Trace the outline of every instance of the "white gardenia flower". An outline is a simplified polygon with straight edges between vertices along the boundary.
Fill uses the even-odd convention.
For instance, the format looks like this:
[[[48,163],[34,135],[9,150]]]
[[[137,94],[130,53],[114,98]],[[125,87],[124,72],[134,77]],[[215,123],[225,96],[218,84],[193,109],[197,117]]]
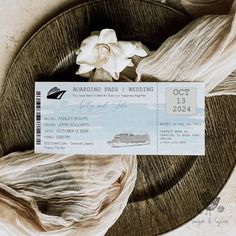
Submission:
[[[118,41],[115,31],[111,29],[103,29],[99,35],[92,35],[85,39],[81,44],[80,49],[76,52],[77,56],[76,63],[80,65],[79,70],[75,73],[85,77],[90,77],[91,73],[95,68],[101,75],[101,71],[109,75],[116,80],[120,79],[119,78],[119,73],[124,70],[128,66],[134,66],[131,58],[135,55],[142,57],[148,56],[146,52],[143,48],[141,42]]]

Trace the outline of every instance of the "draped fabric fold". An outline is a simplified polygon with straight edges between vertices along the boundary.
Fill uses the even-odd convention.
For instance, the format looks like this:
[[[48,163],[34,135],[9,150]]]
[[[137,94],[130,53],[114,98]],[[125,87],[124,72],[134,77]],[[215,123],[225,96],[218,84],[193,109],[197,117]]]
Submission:
[[[122,212],[126,205],[130,194],[134,187],[137,169],[136,156],[103,156],[75,155],[35,154],[31,150],[26,152],[18,152],[7,155],[0,159],[0,188],[7,194],[7,198],[0,194],[0,210],[3,206],[13,208],[19,215],[21,207],[31,209],[30,212],[25,212],[25,218],[32,219],[28,223],[36,224],[39,228],[33,235],[40,235],[40,231],[55,231],[67,229],[68,232],[75,231],[76,227],[78,235],[104,235],[108,228],[112,226]],[[9,214],[6,210],[4,218]],[[15,222],[6,222],[10,224]]]
[[[215,95],[220,95],[225,93],[229,94],[228,88],[227,84],[221,91],[214,92],[212,90],[230,75],[236,68],[236,15],[235,14],[223,15],[209,15],[196,19],[179,32],[166,40],[157,51],[150,56],[143,59],[139,64],[136,70],[137,74],[136,80],[139,81],[143,77],[148,76],[156,78],[157,81],[184,81],[188,82],[192,81],[205,83],[205,87],[206,95],[210,96]],[[230,93],[232,94],[236,94],[236,89]],[[141,80],[145,81],[145,78]]]

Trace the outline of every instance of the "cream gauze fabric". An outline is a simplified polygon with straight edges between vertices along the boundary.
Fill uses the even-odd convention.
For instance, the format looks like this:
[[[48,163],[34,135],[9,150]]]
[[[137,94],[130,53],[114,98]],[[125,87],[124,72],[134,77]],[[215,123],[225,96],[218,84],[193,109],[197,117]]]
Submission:
[[[94,156],[76,155],[72,156],[64,155],[36,154],[32,151],[25,152],[16,152],[0,158],[0,188],[5,191],[0,193],[0,211],[1,227],[0,235],[3,236],[1,232],[4,228],[6,234],[9,230],[9,235],[73,235],[72,233],[76,233],[75,235],[104,235],[108,228],[112,226],[122,212],[126,205],[131,192],[134,187],[137,171],[137,162],[135,156]]]
[[[139,64],[136,70],[137,74],[137,81],[141,80],[141,76],[150,76],[154,77],[159,81],[186,81],[205,82],[205,87],[206,95],[214,95],[214,93],[209,94],[213,89],[230,75],[236,68],[236,15],[234,13],[227,15],[209,15],[196,19],[179,32],[166,40],[156,52],[142,60]],[[218,95],[226,93],[229,94],[227,90],[228,86],[224,89],[217,93]],[[236,94],[236,89],[230,92],[232,94]]]
[[[16,152],[0,158],[0,236],[12,235],[27,236],[71,236],[76,235],[89,236],[104,235],[120,216],[134,187],[137,173],[137,161],[136,156],[115,156],[75,155],[71,156],[65,155],[34,154],[33,150],[25,152]],[[205,81],[207,96],[218,85],[219,89],[211,94],[232,94],[236,91],[232,86],[236,82],[231,73],[236,69],[236,23],[234,14],[228,15],[218,15],[204,16],[194,21],[178,33],[166,40],[160,48],[153,54],[142,60],[137,67],[137,80],[143,79],[146,75],[154,77],[158,81]],[[231,78],[225,82],[221,82],[231,74]]]

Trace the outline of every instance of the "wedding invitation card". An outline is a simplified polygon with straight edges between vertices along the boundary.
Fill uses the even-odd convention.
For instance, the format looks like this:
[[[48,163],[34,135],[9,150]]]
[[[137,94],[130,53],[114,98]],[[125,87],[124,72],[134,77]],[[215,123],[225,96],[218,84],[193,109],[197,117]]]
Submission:
[[[97,83],[87,82],[35,82],[35,152],[40,153],[79,154],[117,154],[168,155],[204,155],[205,151],[204,87],[204,83],[190,82],[151,82],[133,83],[125,82],[113,83],[101,82]]]

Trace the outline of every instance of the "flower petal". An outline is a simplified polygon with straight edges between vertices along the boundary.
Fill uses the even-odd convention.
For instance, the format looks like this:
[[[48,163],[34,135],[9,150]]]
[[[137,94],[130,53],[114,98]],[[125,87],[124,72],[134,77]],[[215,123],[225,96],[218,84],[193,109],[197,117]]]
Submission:
[[[130,42],[122,41],[118,41],[117,44],[117,46],[126,57],[133,57],[135,52],[136,46]]]
[[[109,72],[114,79],[117,80],[119,79],[119,73],[122,71],[130,64],[131,60],[126,58],[121,54],[119,55],[115,55],[113,54],[109,59],[107,63],[103,65],[103,69]]]
[[[124,56],[124,55],[118,47],[113,46],[111,47],[111,51],[110,53],[112,58],[114,58],[115,64],[114,71],[119,73],[120,72],[126,68],[132,61],[132,60]]]
[[[116,57],[116,72],[118,72],[118,73],[124,70],[132,61],[131,59]]]
[[[80,51],[80,53],[78,53],[76,60],[76,64],[80,65],[81,64],[95,65],[97,60],[97,51],[95,46],[94,49],[89,51],[85,51],[85,50]]]
[[[93,49],[98,43],[99,36],[97,35],[94,35],[90,36],[83,40],[80,47],[80,51],[89,51]]]
[[[114,58],[110,57],[107,63],[102,66],[103,69],[111,74],[112,77],[116,76],[115,75],[115,70],[116,66]]]
[[[75,73],[80,75],[91,71],[95,68],[95,67],[91,65],[85,64],[80,64],[80,66],[77,72]]]
[[[140,56],[140,57],[144,57],[148,55],[146,51],[145,51],[141,42],[134,42],[135,48],[134,56],[135,55]]]
[[[90,36],[84,40],[81,44],[81,46],[77,52],[76,51],[77,56],[76,60],[76,64],[80,65],[81,64],[85,64],[92,65],[96,64],[97,56],[97,52],[96,48],[98,39],[98,36]]]
[[[113,77],[115,80],[119,80],[119,76],[120,74],[116,72],[114,76],[113,74]]]
[[[116,44],[117,42],[117,37],[115,31],[111,29],[105,29],[101,31],[99,36],[98,43],[101,44]]]

